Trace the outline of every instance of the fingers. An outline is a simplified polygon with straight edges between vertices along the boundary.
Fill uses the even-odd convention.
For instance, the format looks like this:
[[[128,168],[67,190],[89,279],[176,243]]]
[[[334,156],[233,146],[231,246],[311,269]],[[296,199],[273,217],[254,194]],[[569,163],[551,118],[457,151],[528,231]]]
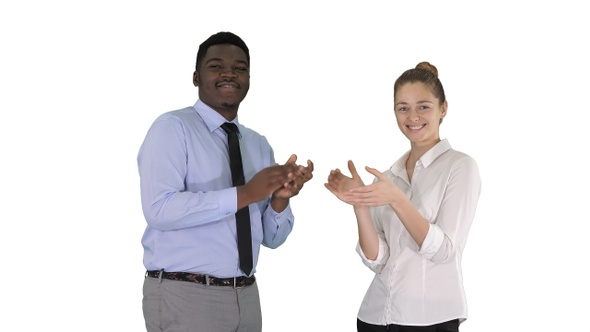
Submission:
[[[314,163],[310,160],[307,160],[307,166],[299,165],[296,164],[297,157],[294,153],[286,163],[282,166],[284,171],[287,172],[288,177],[282,185],[282,187],[277,189],[274,193],[283,197],[291,197],[297,195],[303,187],[306,182],[313,178]]]
[[[327,185],[330,187],[328,189],[333,193],[346,191],[350,182],[351,178],[348,177],[341,173],[340,169],[331,170],[325,185]]]
[[[310,160],[307,161],[307,167],[296,164],[297,158],[297,154],[292,154],[283,165],[277,163],[260,171],[247,183],[249,192],[257,201],[266,196],[274,194],[281,198],[289,198],[298,194],[304,184],[313,177],[314,163]]]
[[[292,154],[289,158],[285,164],[294,164],[296,162],[297,158],[296,154]]]
[[[310,180],[313,176],[314,165],[312,161],[308,159],[307,163],[307,167],[301,166],[299,166],[299,171],[300,169],[301,174],[305,180],[304,182],[306,182]]]
[[[381,180],[386,176],[381,172],[377,170],[377,169],[366,166],[365,169],[365,170],[379,179]]]
[[[358,178],[359,176],[355,166],[352,160],[350,160],[348,161],[348,165],[349,171],[350,171],[353,178]]]
[[[337,190],[333,187],[329,184],[331,183],[324,183],[325,188],[329,190],[332,193],[336,195],[337,194]]]
[[[282,166],[287,173],[288,171],[288,180],[282,185],[286,188],[299,191],[303,186],[303,184],[313,178],[314,163],[310,160],[307,160],[307,166],[299,165],[296,164],[297,157],[294,153],[286,163]]]
[[[328,176],[328,182],[331,183],[335,181],[338,181],[339,178],[343,177],[343,174],[341,173],[339,169],[333,169],[335,170],[331,170]]]
[[[350,189],[350,193],[353,194],[357,194],[370,193],[374,191],[375,185],[376,184],[370,184],[370,185],[358,187]]]
[[[335,196],[342,201],[348,204],[352,204],[345,198],[344,192],[340,189],[339,188],[338,189],[339,185],[332,182],[328,182],[330,183],[324,183],[325,188],[328,190]]]

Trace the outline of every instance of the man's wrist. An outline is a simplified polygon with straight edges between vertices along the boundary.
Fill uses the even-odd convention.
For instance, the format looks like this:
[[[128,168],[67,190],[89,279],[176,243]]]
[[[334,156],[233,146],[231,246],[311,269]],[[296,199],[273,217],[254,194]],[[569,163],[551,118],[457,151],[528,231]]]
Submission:
[[[271,196],[270,203],[273,210],[279,213],[281,212],[288,206],[289,202],[289,198],[281,198],[274,195]]]

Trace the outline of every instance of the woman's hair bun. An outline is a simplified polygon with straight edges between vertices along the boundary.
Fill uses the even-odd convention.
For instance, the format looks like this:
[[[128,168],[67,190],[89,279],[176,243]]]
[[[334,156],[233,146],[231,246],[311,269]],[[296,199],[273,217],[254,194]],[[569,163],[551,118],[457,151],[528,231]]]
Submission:
[[[437,78],[438,76],[438,71],[436,67],[428,62],[424,61],[425,62],[421,62],[414,68],[417,69],[426,70],[432,72]]]

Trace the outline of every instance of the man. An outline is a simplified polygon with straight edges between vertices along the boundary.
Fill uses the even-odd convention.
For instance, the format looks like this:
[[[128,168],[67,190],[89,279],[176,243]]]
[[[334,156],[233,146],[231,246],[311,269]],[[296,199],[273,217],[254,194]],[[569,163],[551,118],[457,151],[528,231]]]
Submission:
[[[254,274],[261,244],[274,249],[284,242],[292,230],[294,218],[288,200],[298,194],[304,183],[312,179],[313,163],[308,160],[306,166],[296,165],[296,155],[292,155],[283,166],[276,164],[271,146],[263,136],[239,123],[237,116],[239,106],[249,90],[249,50],[241,38],[231,32],[221,32],[211,36],[201,44],[198,50],[193,82],[198,89],[199,98],[193,106],[163,114],[155,120],[148,132],[138,154],[138,165],[140,177],[142,205],[147,224],[142,240],[144,251],[144,264],[147,270],[144,286],[143,310],[147,331],[216,331],[261,331],[261,311],[258,290]],[[241,152],[243,171],[234,169],[236,144]],[[237,125],[239,144],[231,130],[228,122]]]

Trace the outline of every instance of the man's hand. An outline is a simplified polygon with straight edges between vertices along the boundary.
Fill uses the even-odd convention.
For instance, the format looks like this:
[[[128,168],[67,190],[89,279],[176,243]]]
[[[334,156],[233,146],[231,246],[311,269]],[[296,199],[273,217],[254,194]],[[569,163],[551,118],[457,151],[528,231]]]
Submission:
[[[278,190],[295,179],[299,170],[296,164],[292,163],[287,163],[284,165],[275,164],[260,171],[249,181],[245,185],[237,187],[238,201],[238,209],[242,208],[252,203],[260,201],[267,198],[274,192]]]
[[[310,160],[307,161],[307,166],[297,165],[296,163],[297,157],[294,153],[289,159],[284,166],[291,165],[297,168],[296,172],[294,172],[292,177],[284,185],[273,192],[273,197],[281,199],[288,199],[292,197],[297,195],[300,191],[305,183],[313,178],[313,174],[314,166],[312,161]]]
[[[287,207],[290,198],[298,194],[306,182],[313,178],[313,174],[314,166],[311,160],[307,160],[307,166],[298,165],[296,164],[297,156],[293,153],[284,166],[289,165],[297,170],[293,173],[288,182],[284,183],[284,185],[273,192],[271,199],[271,207],[277,212],[281,212]]]

